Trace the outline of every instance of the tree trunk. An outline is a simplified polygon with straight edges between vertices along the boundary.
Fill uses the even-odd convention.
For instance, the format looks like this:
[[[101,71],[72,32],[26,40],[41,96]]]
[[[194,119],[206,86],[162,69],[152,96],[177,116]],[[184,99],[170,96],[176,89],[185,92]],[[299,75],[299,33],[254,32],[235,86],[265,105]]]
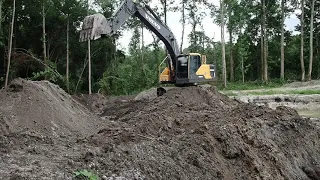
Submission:
[[[262,26],[264,39],[263,44],[264,42],[264,48],[263,48],[264,50],[263,55],[264,53],[264,57],[263,60],[264,58],[263,64],[264,70],[263,68],[264,77],[264,81],[267,82],[268,80],[268,71],[267,54],[267,41],[266,24],[266,9],[265,0],[262,0],[263,12],[263,18],[262,22],[263,26]]]
[[[165,23],[167,26],[167,0],[164,0],[164,13]]]
[[[89,94],[92,94],[91,85],[91,42],[89,38],[88,43],[88,67],[89,75],[88,73],[89,88]]]
[[[45,28],[46,24],[45,13],[45,0],[43,0],[42,3],[42,22],[43,38],[43,54],[44,62],[47,66],[47,59],[46,44],[46,32]]]
[[[89,88],[89,94],[92,94],[91,86],[92,88],[91,81],[91,41],[89,38],[88,43],[88,74],[89,72],[88,77],[89,85],[88,90]],[[87,2],[87,16],[89,13],[89,0]]]
[[[146,77],[145,69],[144,71],[144,65],[143,67],[144,63],[144,45],[145,47],[144,42],[144,28],[142,23],[141,26],[141,65],[142,71]]]
[[[5,58],[4,51],[4,45],[0,46],[0,76],[4,75],[5,69],[5,60],[4,56]],[[0,0],[0,39],[1,43],[5,44],[4,43],[3,33],[2,26],[2,8],[3,0]]]
[[[233,45],[232,40],[233,38],[232,33],[232,29],[230,26],[229,30],[230,46],[230,81],[233,82],[234,80],[234,67],[233,52]]]
[[[310,56],[309,64],[308,81],[311,81],[312,77],[312,71],[313,55],[313,33],[314,21],[313,23],[314,19],[314,12],[315,0],[312,0],[311,11],[310,29],[310,53],[309,58]]]
[[[301,71],[301,81],[305,81],[305,73],[304,56],[304,3],[305,5],[304,0],[301,0],[301,12],[302,10],[301,16],[301,20],[300,18],[301,24],[301,44],[300,55]]]
[[[67,56],[66,60],[67,58],[66,67],[66,81],[68,93],[69,93],[69,89],[70,91],[69,86],[69,16],[68,14],[67,25]]]
[[[226,80],[226,66],[225,51],[225,47],[224,30],[224,0],[220,0],[221,17],[221,35],[222,51],[222,63],[223,73],[222,71],[224,85],[225,89],[227,87]]]
[[[219,72],[218,59],[217,61],[218,57],[216,57],[216,46],[214,41],[213,43],[213,55],[214,59],[215,69],[216,79],[219,79]],[[214,36],[215,38],[215,33]]]
[[[261,26],[261,44],[260,42],[261,48],[261,59],[260,63],[261,63],[260,67],[262,68],[260,70],[261,74],[261,78],[263,82],[264,80],[264,43],[263,32],[262,23]]]
[[[195,40],[195,42],[192,43],[196,43],[196,29],[197,23],[198,23],[196,17],[195,13],[191,13],[193,14],[192,17],[191,16],[193,22],[192,25],[193,40],[194,42]],[[195,8],[196,6],[196,4],[194,0],[193,3],[192,7]],[[194,9],[191,10],[194,12]]]
[[[5,88],[7,88],[8,84],[9,75],[11,60],[12,43],[13,33],[14,28],[15,12],[15,6],[16,1],[14,0],[13,3],[13,8],[12,19],[11,24],[10,39],[9,44],[8,59],[7,68],[5,82]]]
[[[2,38],[3,33],[2,28],[2,8],[3,0],[0,0],[0,37],[1,43],[3,39]]]
[[[284,23],[285,19],[284,12],[284,1],[286,0],[282,0],[281,2],[282,16],[282,20],[281,35],[281,72],[280,77],[283,81],[284,79]]]
[[[319,56],[319,38],[316,38],[316,46],[317,48],[318,47],[317,49],[316,47],[316,57],[317,61],[316,60],[318,69],[317,71],[319,73],[317,75],[317,79],[319,79],[320,77],[320,67]]]
[[[241,57],[241,64],[242,78],[242,82],[244,83],[245,82],[244,71],[244,62],[243,58],[242,53],[240,53]]]
[[[182,34],[180,48],[180,52],[184,51],[183,50],[184,37],[185,29],[185,0],[182,0]]]

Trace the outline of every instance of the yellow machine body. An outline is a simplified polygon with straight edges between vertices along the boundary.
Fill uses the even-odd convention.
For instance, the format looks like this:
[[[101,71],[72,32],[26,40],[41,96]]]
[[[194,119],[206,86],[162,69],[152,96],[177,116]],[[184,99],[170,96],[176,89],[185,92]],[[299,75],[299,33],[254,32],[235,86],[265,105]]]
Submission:
[[[170,75],[170,71],[171,71],[168,66],[163,67],[166,61],[166,57],[159,66],[159,80],[161,83],[165,83],[184,84],[190,84],[206,82],[214,81],[215,75],[215,67],[211,64],[207,64],[206,56],[198,53],[188,53],[184,58],[185,61],[184,66],[179,66],[178,61],[177,59],[176,65],[177,64],[175,75],[175,79],[173,79]]]

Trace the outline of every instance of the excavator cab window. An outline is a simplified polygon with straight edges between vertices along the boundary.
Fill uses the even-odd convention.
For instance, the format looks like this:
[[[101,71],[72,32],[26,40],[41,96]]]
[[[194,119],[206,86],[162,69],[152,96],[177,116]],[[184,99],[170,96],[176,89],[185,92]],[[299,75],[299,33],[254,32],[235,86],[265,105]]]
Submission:
[[[191,75],[196,74],[196,73],[200,67],[201,65],[201,59],[200,55],[190,55],[190,59],[189,57],[190,63],[189,61],[190,67],[189,74]]]
[[[178,57],[177,66],[177,78],[181,78],[180,79],[184,78],[188,78],[188,56],[186,55],[182,55],[184,56],[180,56]]]

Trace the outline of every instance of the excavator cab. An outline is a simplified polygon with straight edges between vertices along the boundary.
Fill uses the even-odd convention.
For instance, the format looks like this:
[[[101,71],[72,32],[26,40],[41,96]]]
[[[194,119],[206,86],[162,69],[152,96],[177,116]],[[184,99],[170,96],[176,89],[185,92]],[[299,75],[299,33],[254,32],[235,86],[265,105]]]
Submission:
[[[206,56],[198,53],[191,53],[187,54],[182,54],[178,56],[175,65],[176,63],[175,74],[175,84],[179,86],[186,85],[192,85],[204,82],[209,82],[214,81],[215,77],[215,66],[211,64],[207,64],[206,61]],[[159,69],[159,81],[164,84],[173,82],[171,78],[170,80],[170,70],[167,66],[163,69],[161,69],[161,68],[166,61],[166,59],[164,59],[164,61],[160,64]]]

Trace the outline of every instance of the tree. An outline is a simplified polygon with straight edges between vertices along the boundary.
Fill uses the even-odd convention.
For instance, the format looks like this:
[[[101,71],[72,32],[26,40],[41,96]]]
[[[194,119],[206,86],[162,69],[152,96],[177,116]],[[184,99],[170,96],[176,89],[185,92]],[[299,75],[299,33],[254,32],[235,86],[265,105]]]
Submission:
[[[305,81],[305,73],[304,56],[304,7],[305,3],[304,2],[306,1],[302,0],[301,1],[301,19],[300,17],[301,25],[301,41],[300,56],[301,72],[301,81]]]
[[[43,34],[42,38],[43,44],[43,53],[44,63],[47,64],[47,56],[46,41],[46,17],[45,6],[46,2],[45,1],[47,0],[42,0],[42,30]]]
[[[11,60],[12,46],[13,31],[14,29],[15,14],[16,6],[16,1],[14,0],[13,2],[13,6],[12,19],[11,24],[10,39],[9,46],[8,55],[8,59],[7,68],[6,75],[5,84],[5,88],[7,88],[8,84],[9,73],[10,69]]]
[[[2,14],[3,0],[0,0],[0,77],[1,79],[4,74],[4,68],[5,70],[4,66],[5,62],[3,54],[4,50],[4,44],[3,31],[2,20],[3,22]]]
[[[225,47],[224,30],[224,9],[225,3],[224,5],[224,0],[220,0],[221,17],[221,34],[222,50],[222,59],[223,77],[224,86],[225,88],[227,87],[226,80],[226,68],[225,51]]]
[[[185,15],[185,8],[186,0],[182,0],[182,6],[181,11],[182,15],[181,19],[182,25],[182,34],[181,38],[180,51],[181,53],[183,50],[184,37],[185,29],[185,18],[186,20]]]
[[[239,14],[236,14],[235,11],[237,10],[238,6],[237,1],[233,0],[228,0],[224,2],[227,6],[228,25],[227,25],[229,33],[229,60],[230,58],[229,63],[230,71],[229,69],[230,75],[230,80],[231,82],[234,81],[234,66],[233,49],[233,34],[235,30],[236,32],[237,20],[239,20]]]
[[[69,29],[70,19],[69,15],[68,13],[67,20],[67,35],[66,39],[67,37],[67,43],[66,41],[67,47],[66,46],[67,51],[66,54],[67,52],[66,62],[67,60],[66,65],[66,83],[68,92],[70,91],[69,80],[69,58],[70,54],[69,45],[69,31],[70,27]]]
[[[310,52],[309,59],[310,57],[309,64],[308,81],[311,81],[312,77],[312,72],[313,56],[313,35],[314,27],[313,29],[314,25],[314,12],[315,0],[311,0],[311,12],[310,29]]]
[[[282,24],[281,33],[281,70],[280,77],[283,81],[284,79],[284,28],[285,14],[284,16],[285,12],[284,13],[285,9],[285,0],[281,0],[281,10],[282,22],[281,26]]]
[[[262,32],[263,54],[263,81],[267,82],[268,80],[268,67],[267,50],[267,44],[268,40],[267,39],[266,22],[266,7],[265,0],[261,0],[262,2]]]
[[[91,64],[92,66],[91,61],[91,42],[89,38],[88,43],[88,74],[89,72],[88,76],[89,88],[88,86],[89,92],[89,94],[92,94],[92,85],[91,81],[92,79],[91,74],[92,76],[91,69]],[[89,5],[89,0],[87,2],[88,7],[86,8],[88,8],[87,10],[87,12],[88,10],[87,15],[89,14],[90,4]]]

